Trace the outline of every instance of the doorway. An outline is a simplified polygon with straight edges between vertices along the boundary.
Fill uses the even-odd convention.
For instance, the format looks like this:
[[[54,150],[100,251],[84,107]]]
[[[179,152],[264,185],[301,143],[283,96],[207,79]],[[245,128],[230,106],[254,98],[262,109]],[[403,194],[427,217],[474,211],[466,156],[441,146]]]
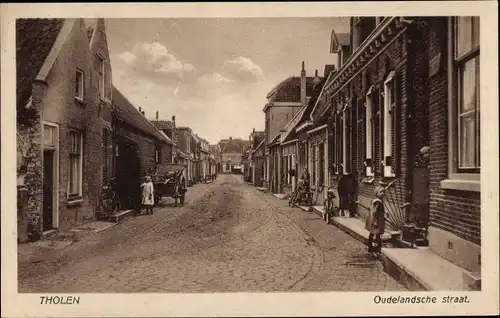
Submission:
[[[54,168],[55,164],[55,150],[44,150],[43,153],[43,204],[42,227],[42,232],[49,231],[54,229],[54,225],[55,199],[55,188],[54,190],[55,182],[54,174],[55,170]]]
[[[116,180],[118,195],[120,199],[121,207],[124,209],[136,209],[140,208],[141,199],[140,194],[141,177],[140,170],[140,160],[138,154],[138,149],[136,145],[128,142],[125,142],[118,144],[118,154],[116,162]]]

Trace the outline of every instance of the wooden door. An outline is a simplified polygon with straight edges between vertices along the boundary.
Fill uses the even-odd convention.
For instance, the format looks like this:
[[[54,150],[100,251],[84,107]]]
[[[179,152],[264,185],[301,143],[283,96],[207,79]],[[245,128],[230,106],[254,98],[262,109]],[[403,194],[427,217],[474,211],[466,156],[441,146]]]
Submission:
[[[43,217],[42,230],[47,231],[53,229],[54,205],[54,151],[49,150],[45,150],[43,153],[43,211]]]

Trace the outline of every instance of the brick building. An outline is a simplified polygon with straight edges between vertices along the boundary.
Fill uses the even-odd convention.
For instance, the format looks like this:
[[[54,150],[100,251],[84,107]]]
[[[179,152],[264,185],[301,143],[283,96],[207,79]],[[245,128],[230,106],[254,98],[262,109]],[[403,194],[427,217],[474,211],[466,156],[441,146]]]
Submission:
[[[134,209],[140,207],[140,185],[144,176],[148,175],[163,174],[167,171],[165,165],[171,162],[172,158],[173,144],[169,137],[162,133],[145,117],[145,113],[139,108],[134,107],[122,93],[117,88],[113,87],[113,103],[114,109],[113,113],[114,117],[113,125],[114,171],[118,188],[118,193],[121,203],[123,209]]]
[[[331,177],[331,185],[335,185],[342,175],[353,175],[357,182],[357,198],[365,207],[373,197],[373,189],[378,184],[394,184],[387,191],[388,230],[401,231],[404,240],[408,230],[427,230],[427,240],[422,239],[421,244],[428,244],[433,252],[471,272],[480,272],[480,264],[479,107],[479,19],[468,17],[453,18],[439,17],[352,17],[351,22],[351,54],[336,73],[327,80],[311,115],[313,123],[323,124],[326,119],[328,134],[328,167]],[[358,213],[363,217],[367,216],[364,209],[358,208]],[[409,202],[408,208],[400,207]]]
[[[281,135],[284,130],[286,125],[295,117],[307,102],[313,91],[314,84],[322,79],[318,76],[310,77],[306,77],[305,63],[302,62],[301,77],[290,77],[279,84],[266,96],[268,100],[263,110],[265,114],[265,130],[267,142],[266,167],[266,184],[272,192],[279,193],[283,191],[283,186],[290,188],[291,184],[287,175],[288,166],[295,166],[296,147],[292,145],[284,147],[287,158],[284,160],[282,156]]]
[[[244,173],[243,160],[243,154],[245,147],[248,142],[239,138],[234,138],[230,137],[229,139],[225,139],[221,140],[219,144],[221,148],[221,153],[222,173]]]
[[[262,147],[265,142],[266,136],[265,131],[256,131],[254,128],[249,137],[250,142],[249,147],[249,151],[248,158],[250,170],[248,176],[253,185],[260,187],[262,186],[263,179],[265,178],[264,171],[264,163],[263,156]]]
[[[18,19],[16,23],[17,61],[18,156],[18,181],[27,192],[27,203],[18,214],[20,219],[19,236],[22,242],[26,240],[28,231],[34,240],[52,230],[68,228],[93,218],[98,208],[97,200],[102,178],[101,158],[102,154],[102,134],[110,101],[110,66],[106,47],[101,39],[105,34],[104,21],[99,18],[88,33],[86,22],[82,19]],[[96,68],[94,62],[100,57],[100,68]]]
[[[194,151],[195,153],[196,144],[192,136],[192,130],[188,127],[177,127],[175,131],[176,135],[176,142],[178,149],[184,158],[187,164],[187,181],[189,185],[192,185],[194,181],[195,176]]]

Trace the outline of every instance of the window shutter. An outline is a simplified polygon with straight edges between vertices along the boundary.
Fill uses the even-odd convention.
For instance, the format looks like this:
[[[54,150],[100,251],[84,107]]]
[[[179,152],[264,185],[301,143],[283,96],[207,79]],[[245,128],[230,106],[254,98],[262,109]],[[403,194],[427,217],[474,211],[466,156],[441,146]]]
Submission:
[[[364,111],[365,123],[365,132],[366,132],[364,140],[365,144],[364,151],[364,168],[366,176],[373,176],[375,171],[374,170],[373,159],[374,161],[374,154],[375,142],[374,144],[375,136],[375,121],[376,119],[374,110],[376,106],[376,91],[372,85],[368,91],[365,97]]]
[[[356,167],[359,172],[363,172],[363,163],[365,150],[364,141],[364,137],[365,119],[364,121],[365,115],[365,111],[363,103],[363,99],[358,99],[356,107],[357,110],[356,115],[357,120],[356,123],[356,134],[357,132],[356,138],[357,148]]]
[[[397,74],[394,76],[393,83],[394,87],[393,91],[394,97],[394,107],[392,111],[393,113],[392,117],[393,121],[392,126],[392,163],[391,170],[394,176],[399,175],[400,171],[400,119],[399,121],[400,115],[400,103],[399,82],[399,78]]]

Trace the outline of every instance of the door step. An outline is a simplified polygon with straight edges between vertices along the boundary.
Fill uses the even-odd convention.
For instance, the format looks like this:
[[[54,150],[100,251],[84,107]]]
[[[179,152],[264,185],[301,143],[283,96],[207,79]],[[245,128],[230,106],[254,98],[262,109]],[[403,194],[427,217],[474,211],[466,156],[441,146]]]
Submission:
[[[112,214],[109,218],[110,221],[117,223],[122,221],[133,214],[134,210],[125,210],[123,211],[122,211]]]

